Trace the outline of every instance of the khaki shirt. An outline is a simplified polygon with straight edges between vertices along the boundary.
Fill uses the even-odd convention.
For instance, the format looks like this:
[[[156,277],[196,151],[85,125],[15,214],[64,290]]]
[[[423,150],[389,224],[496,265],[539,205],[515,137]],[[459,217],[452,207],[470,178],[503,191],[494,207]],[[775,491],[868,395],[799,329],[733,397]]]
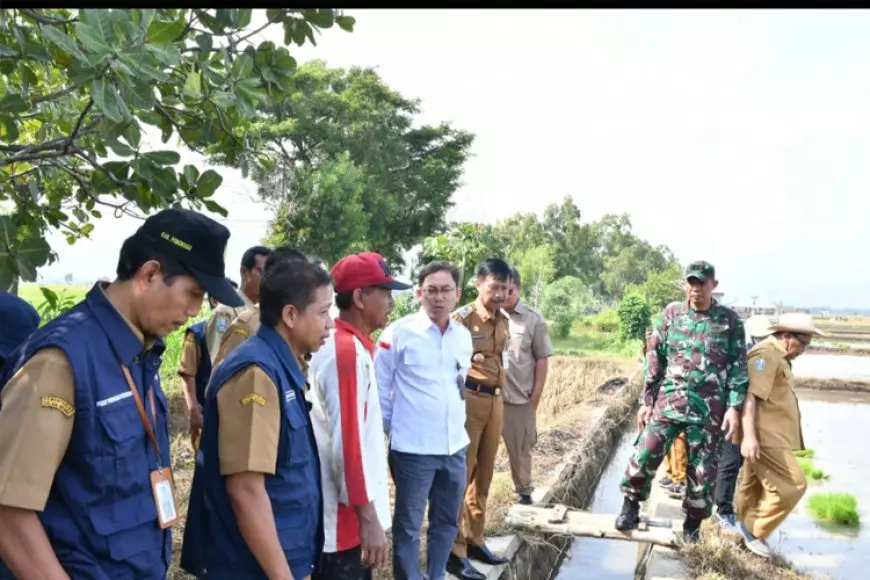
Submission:
[[[47,501],[55,476],[71,440],[75,419],[75,386],[73,373],[67,355],[59,348],[48,347],[37,351],[11,378],[3,390],[0,414],[0,485],[0,505],[42,512]],[[141,332],[124,318],[145,349],[152,347],[153,341],[145,341]],[[47,397],[55,398],[55,405],[42,404]]]
[[[494,314],[490,314],[478,299],[474,303],[467,305],[450,315],[456,321],[466,327],[472,335],[473,351],[474,355],[483,354],[483,362],[476,362],[472,358],[471,367],[467,376],[468,380],[489,387],[504,387],[506,383],[507,349],[509,333],[509,323],[506,315],[499,309]]]
[[[777,338],[771,337],[755,345],[748,354],[749,391],[756,399],[757,408],[755,420],[755,426],[760,447],[800,450],[804,449],[800,414],[797,397],[794,391],[794,379],[790,362],[786,357],[786,349]]]
[[[508,313],[510,336],[508,347],[509,366],[507,372],[507,380],[504,391],[504,402],[511,404],[523,404],[529,401],[534,386],[535,368],[537,362],[554,354],[545,319],[540,313],[523,301],[518,301],[513,311]]]
[[[218,433],[218,452],[220,473],[224,476],[247,472],[254,472],[272,475],[276,472],[279,439],[281,428],[280,404],[277,387],[265,372],[255,364],[251,364],[231,377],[217,393]]]
[[[182,347],[182,351],[179,365],[178,374],[183,377],[190,377],[195,378],[200,364],[201,356],[199,342],[196,338],[193,332],[186,332]]]
[[[244,306],[236,308],[221,304],[214,310],[209,318],[205,328],[206,339],[206,343],[213,366],[220,346],[222,336],[226,333],[231,323],[245,310],[254,306],[254,305],[242,292],[237,290],[237,294],[241,297],[245,304]]]
[[[261,306],[257,305],[244,310],[232,323],[227,329],[221,339],[220,346],[213,364],[215,367],[234,350],[257,332],[261,324],[259,315]],[[296,358],[303,375],[307,376],[308,362],[310,355],[306,355]],[[306,383],[306,393],[308,390],[308,384]]]

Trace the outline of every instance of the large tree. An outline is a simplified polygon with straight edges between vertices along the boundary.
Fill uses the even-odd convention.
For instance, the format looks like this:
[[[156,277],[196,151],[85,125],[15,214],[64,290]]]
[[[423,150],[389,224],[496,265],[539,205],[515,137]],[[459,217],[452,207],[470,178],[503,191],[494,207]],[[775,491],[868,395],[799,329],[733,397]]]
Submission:
[[[105,207],[117,214],[146,212],[183,202],[227,215],[211,197],[223,180],[215,170],[200,171],[190,164],[176,170],[180,155],[174,150],[149,150],[141,141],[142,123],[160,128],[163,144],[176,135],[187,149],[202,152],[211,147],[247,150],[250,144],[232,131],[246,119],[259,115],[256,108],[282,102],[292,94],[296,62],[286,48],[267,42],[252,44],[268,26],[283,26],[285,45],[315,43],[315,33],[334,25],[351,32],[355,20],[332,9],[268,9],[264,25],[251,27],[252,9],[89,9],[81,10],[21,8],[0,10],[0,200],[12,207],[10,215],[0,216],[0,287],[8,288],[18,276],[34,281],[36,268],[55,258],[44,238],[47,228],[62,228],[70,243],[89,234]]]
[[[350,252],[362,250],[378,251],[395,264],[402,264],[402,253],[445,226],[444,218],[460,180],[473,138],[472,134],[452,128],[449,124],[418,125],[419,101],[408,99],[389,87],[372,68],[329,68],[319,60],[301,66],[291,80],[292,95],[280,104],[260,106],[261,119],[235,127],[238,141],[255,144],[260,154],[248,155],[241,147],[215,147],[213,160],[250,170],[251,178],[258,184],[260,196],[275,206],[275,219],[268,241],[272,243],[292,243],[331,262]]]

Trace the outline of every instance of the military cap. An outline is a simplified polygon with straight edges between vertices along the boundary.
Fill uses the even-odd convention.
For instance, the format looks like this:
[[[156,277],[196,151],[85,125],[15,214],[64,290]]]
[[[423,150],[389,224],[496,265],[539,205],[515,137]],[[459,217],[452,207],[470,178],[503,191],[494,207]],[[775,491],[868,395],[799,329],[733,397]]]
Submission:
[[[715,269],[713,265],[706,261],[694,261],[687,266],[685,272],[685,279],[696,278],[701,282],[705,282],[715,280]]]
[[[170,208],[161,211],[147,218],[135,235],[148,242],[151,247],[167,257],[176,261],[191,273],[209,295],[221,303],[231,307],[242,307],[244,302],[225,276],[225,252],[230,233],[225,226],[202,214],[191,210],[180,208]]]

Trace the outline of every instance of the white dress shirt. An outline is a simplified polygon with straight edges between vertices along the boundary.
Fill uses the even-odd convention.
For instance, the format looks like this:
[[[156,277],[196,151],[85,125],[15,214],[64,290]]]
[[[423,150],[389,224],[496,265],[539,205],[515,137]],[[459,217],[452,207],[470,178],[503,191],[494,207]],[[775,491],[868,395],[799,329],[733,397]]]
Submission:
[[[390,437],[392,449],[400,452],[425,455],[452,455],[467,447],[469,440],[465,427],[466,413],[464,394],[464,381],[470,367],[473,351],[471,334],[465,327],[451,320],[444,334],[421,310],[397,321],[385,329],[378,341],[375,357],[375,369],[385,433]]]

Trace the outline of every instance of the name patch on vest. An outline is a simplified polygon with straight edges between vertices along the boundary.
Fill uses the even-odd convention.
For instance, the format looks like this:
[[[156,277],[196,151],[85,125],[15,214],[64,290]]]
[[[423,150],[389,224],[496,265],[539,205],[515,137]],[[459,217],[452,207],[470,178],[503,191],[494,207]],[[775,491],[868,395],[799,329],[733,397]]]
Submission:
[[[96,407],[102,407],[133,397],[132,392],[127,391],[96,402]]]
[[[69,418],[75,414],[75,410],[74,406],[62,398],[49,396],[45,396],[41,397],[41,407],[56,409],[65,416]]]
[[[290,402],[296,400],[296,395],[295,391],[291,390],[285,393],[285,400],[286,402]]]
[[[243,405],[256,404],[262,407],[264,407],[266,403],[265,397],[255,393],[250,393],[241,398],[241,404]]]

